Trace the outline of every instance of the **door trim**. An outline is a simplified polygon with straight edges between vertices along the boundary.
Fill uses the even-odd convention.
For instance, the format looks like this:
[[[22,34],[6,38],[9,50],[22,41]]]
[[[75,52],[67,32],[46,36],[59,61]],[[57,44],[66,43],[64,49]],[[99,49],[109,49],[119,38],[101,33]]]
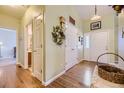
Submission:
[[[27,32],[28,28],[27,30],[28,26],[28,25],[32,25],[32,33],[33,31],[33,22],[32,21],[30,22],[25,26],[24,31],[24,69],[28,69],[28,54],[27,50],[28,48],[28,35],[27,37],[28,34],[28,30]],[[31,66],[33,66],[32,63]],[[33,56],[32,55],[32,57],[33,57]],[[31,58],[31,60],[32,60],[32,59]]]
[[[32,68],[32,72],[35,77],[39,77],[38,78],[41,82],[45,81],[43,79],[43,75],[44,71],[43,73],[44,60],[44,48],[45,50],[44,45],[44,12],[43,10],[43,14],[41,13],[37,16],[33,18],[33,30],[33,34],[34,32],[34,29],[35,31],[34,26],[35,22],[34,21],[37,20],[35,19],[41,15],[42,15],[43,15],[42,24],[43,25],[42,32],[42,37],[41,35],[42,39],[41,38],[42,42],[42,46],[41,50],[43,51],[41,51],[43,58],[42,56],[41,65],[41,79],[39,78],[40,76],[39,72],[34,71],[34,56],[33,55],[34,55],[33,51],[32,51],[32,64],[33,64]],[[34,34],[33,35],[32,33],[32,42],[33,40],[32,45],[32,50],[35,49],[34,48],[33,43],[34,45],[34,39],[33,41],[34,35]]]

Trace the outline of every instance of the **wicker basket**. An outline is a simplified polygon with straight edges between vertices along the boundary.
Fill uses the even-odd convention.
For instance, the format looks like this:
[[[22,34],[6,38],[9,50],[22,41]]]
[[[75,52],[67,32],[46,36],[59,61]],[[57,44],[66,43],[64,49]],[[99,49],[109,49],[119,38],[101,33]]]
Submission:
[[[97,59],[98,73],[98,75],[102,78],[111,82],[113,82],[119,84],[124,84],[124,70],[120,69],[121,68],[116,67],[113,65],[108,64],[104,63],[100,63],[99,61],[100,57],[107,54],[111,54],[119,57],[124,61],[124,59],[120,56],[118,54],[112,53],[103,53],[105,54],[101,54]]]

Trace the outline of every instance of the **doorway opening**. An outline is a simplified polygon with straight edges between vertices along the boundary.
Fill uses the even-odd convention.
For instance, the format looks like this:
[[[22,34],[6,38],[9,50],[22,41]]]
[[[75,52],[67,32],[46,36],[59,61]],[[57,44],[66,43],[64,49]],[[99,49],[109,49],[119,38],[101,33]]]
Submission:
[[[25,54],[24,63],[24,67],[25,69],[29,69],[32,73],[34,77],[35,76],[38,80],[42,81],[43,77],[42,73],[43,69],[43,64],[42,66],[43,62],[43,14],[41,14],[35,17],[32,20],[25,28],[24,37],[24,48]]]
[[[27,33],[28,43],[27,41],[28,45],[28,52],[27,50],[28,54],[28,66],[29,70],[33,71],[32,70],[32,23],[27,26],[27,29],[28,33],[27,31],[28,35]]]
[[[17,55],[16,50],[16,30],[3,28],[0,28],[0,66],[5,66],[13,64],[16,64],[16,53]]]
[[[33,31],[32,26],[32,22],[26,26],[25,37],[25,41],[26,53],[25,51],[26,57],[25,55],[26,59],[25,57],[26,60],[26,63],[25,64],[26,68],[30,70],[31,72],[32,70],[32,29]]]

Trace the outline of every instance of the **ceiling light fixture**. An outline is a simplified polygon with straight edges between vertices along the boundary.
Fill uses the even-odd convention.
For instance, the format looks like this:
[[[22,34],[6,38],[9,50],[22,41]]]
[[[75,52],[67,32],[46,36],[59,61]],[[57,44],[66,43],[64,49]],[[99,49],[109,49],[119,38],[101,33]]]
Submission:
[[[90,19],[93,20],[97,20],[101,19],[101,15],[100,17],[97,13],[97,6],[95,4],[95,15]]]

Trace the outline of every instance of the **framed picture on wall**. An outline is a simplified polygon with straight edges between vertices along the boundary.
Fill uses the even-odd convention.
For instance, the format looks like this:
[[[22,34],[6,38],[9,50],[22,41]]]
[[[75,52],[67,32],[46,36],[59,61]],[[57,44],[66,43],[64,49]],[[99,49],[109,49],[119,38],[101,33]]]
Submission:
[[[94,22],[90,24],[90,30],[94,30],[101,29],[101,21],[96,21],[98,22]]]

